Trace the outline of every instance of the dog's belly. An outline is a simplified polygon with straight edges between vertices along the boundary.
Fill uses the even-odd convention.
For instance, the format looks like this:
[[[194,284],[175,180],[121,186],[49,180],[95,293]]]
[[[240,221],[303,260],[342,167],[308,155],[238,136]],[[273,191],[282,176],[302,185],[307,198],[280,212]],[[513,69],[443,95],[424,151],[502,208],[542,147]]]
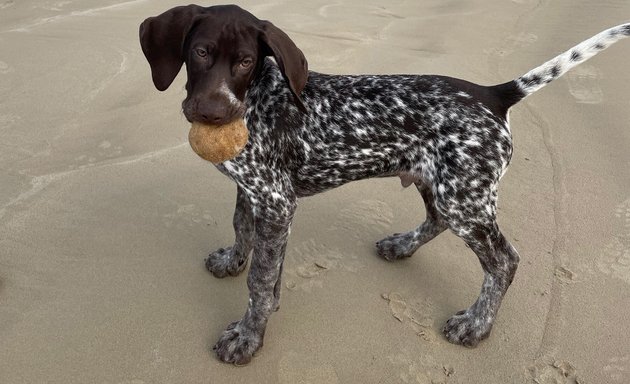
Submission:
[[[324,159],[320,158],[299,168],[293,177],[293,185],[296,192],[299,197],[309,196],[335,188],[350,182],[364,179],[399,176],[404,187],[408,186],[415,182],[419,181],[421,172],[417,170],[411,171],[400,157],[390,157],[373,156],[364,158]]]

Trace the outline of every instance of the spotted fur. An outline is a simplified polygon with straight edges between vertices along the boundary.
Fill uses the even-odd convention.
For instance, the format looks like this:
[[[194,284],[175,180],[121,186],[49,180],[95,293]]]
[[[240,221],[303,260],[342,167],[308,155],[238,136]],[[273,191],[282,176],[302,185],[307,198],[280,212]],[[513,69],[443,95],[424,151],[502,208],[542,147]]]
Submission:
[[[490,87],[442,76],[394,75],[332,75],[310,72],[306,81],[306,63],[301,53],[284,34],[237,7],[192,8],[188,6],[166,11],[171,21],[175,12],[180,24],[185,13],[192,13],[198,25],[201,14],[211,19],[208,23],[224,23],[217,29],[218,52],[227,51],[229,55],[216,54],[211,61],[236,68],[229,57],[238,56],[229,52],[257,50],[260,59],[247,79],[217,78],[215,85],[199,92],[198,60],[191,52],[214,28],[201,26],[188,31],[182,60],[187,63],[188,81],[184,112],[188,120],[228,120],[241,110],[250,134],[248,143],[238,156],[217,166],[219,170],[234,181],[238,188],[237,206],[234,218],[235,246],[210,253],[205,266],[217,277],[237,274],[243,270],[249,254],[253,250],[247,283],[250,291],[249,305],[243,318],[229,326],[214,347],[221,361],[239,364],[247,363],[262,343],[267,322],[271,313],[278,308],[282,266],[290,226],[299,198],[316,194],[355,180],[377,177],[400,176],[403,186],[415,185],[424,200],[427,218],[419,227],[407,233],[390,235],[376,244],[377,253],[387,261],[410,257],[418,248],[448,228],[463,240],[477,256],[485,273],[480,295],[473,305],[450,318],[442,331],[452,343],[474,346],[489,335],[503,297],[513,279],[520,256],[499,230],[496,220],[497,186],[512,157],[512,138],[507,116],[509,107],[621,38],[630,35],[630,23],[601,33],[513,81]],[[141,30],[141,40],[159,89],[177,73],[156,78],[155,52],[151,49],[147,30],[157,26],[145,25]],[[259,42],[247,40],[250,26],[262,35],[261,41],[270,47],[255,48]],[[219,66],[205,65],[207,82],[219,71]],[[245,80],[247,84],[245,95],[238,97]],[[210,17],[221,15],[221,22]],[[275,61],[263,56],[275,56]]]
[[[520,89],[527,95],[531,94],[543,87],[550,82],[561,76],[569,70],[574,67],[589,59],[616,42],[626,37],[630,36],[630,24],[622,24],[599,33],[577,45],[571,49],[535,68],[515,80],[518,84]]]

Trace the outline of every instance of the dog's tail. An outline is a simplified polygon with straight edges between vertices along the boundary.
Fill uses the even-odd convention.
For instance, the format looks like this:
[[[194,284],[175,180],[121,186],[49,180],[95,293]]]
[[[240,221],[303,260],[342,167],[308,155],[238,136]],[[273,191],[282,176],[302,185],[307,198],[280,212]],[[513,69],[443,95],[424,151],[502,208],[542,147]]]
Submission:
[[[504,100],[506,109],[517,103],[524,98],[542,88],[552,81],[558,78],[571,69],[594,56],[616,42],[624,38],[630,37],[630,23],[626,23],[621,25],[608,29],[586,40],[565,52],[526,73],[518,78],[509,82],[494,87],[497,91],[505,96]]]

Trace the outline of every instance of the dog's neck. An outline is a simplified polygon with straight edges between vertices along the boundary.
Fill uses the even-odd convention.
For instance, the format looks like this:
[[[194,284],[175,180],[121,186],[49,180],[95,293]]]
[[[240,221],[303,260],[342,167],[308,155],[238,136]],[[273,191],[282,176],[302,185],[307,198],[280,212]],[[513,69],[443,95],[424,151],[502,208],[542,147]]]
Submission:
[[[278,96],[286,97],[290,104],[292,97],[291,91],[278,66],[274,60],[270,57],[266,57],[261,66],[259,73],[256,75],[247,91],[245,98],[245,103],[247,107],[246,115],[252,114],[254,106],[256,107],[258,114],[271,111],[274,107],[270,102]],[[268,97],[272,95],[275,97]],[[261,110],[261,104],[263,107]]]

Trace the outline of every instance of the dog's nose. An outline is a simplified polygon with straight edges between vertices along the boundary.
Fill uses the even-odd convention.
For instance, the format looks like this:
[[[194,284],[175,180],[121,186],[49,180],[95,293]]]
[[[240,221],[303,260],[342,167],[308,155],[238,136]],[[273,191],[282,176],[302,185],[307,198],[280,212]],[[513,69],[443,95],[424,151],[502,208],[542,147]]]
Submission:
[[[205,123],[218,125],[226,120],[229,109],[219,103],[210,103],[208,104],[200,104],[197,110],[197,114],[201,120]]]
[[[207,123],[212,124],[218,125],[224,118],[220,116],[216,115],[201,114],[202,119]]]

